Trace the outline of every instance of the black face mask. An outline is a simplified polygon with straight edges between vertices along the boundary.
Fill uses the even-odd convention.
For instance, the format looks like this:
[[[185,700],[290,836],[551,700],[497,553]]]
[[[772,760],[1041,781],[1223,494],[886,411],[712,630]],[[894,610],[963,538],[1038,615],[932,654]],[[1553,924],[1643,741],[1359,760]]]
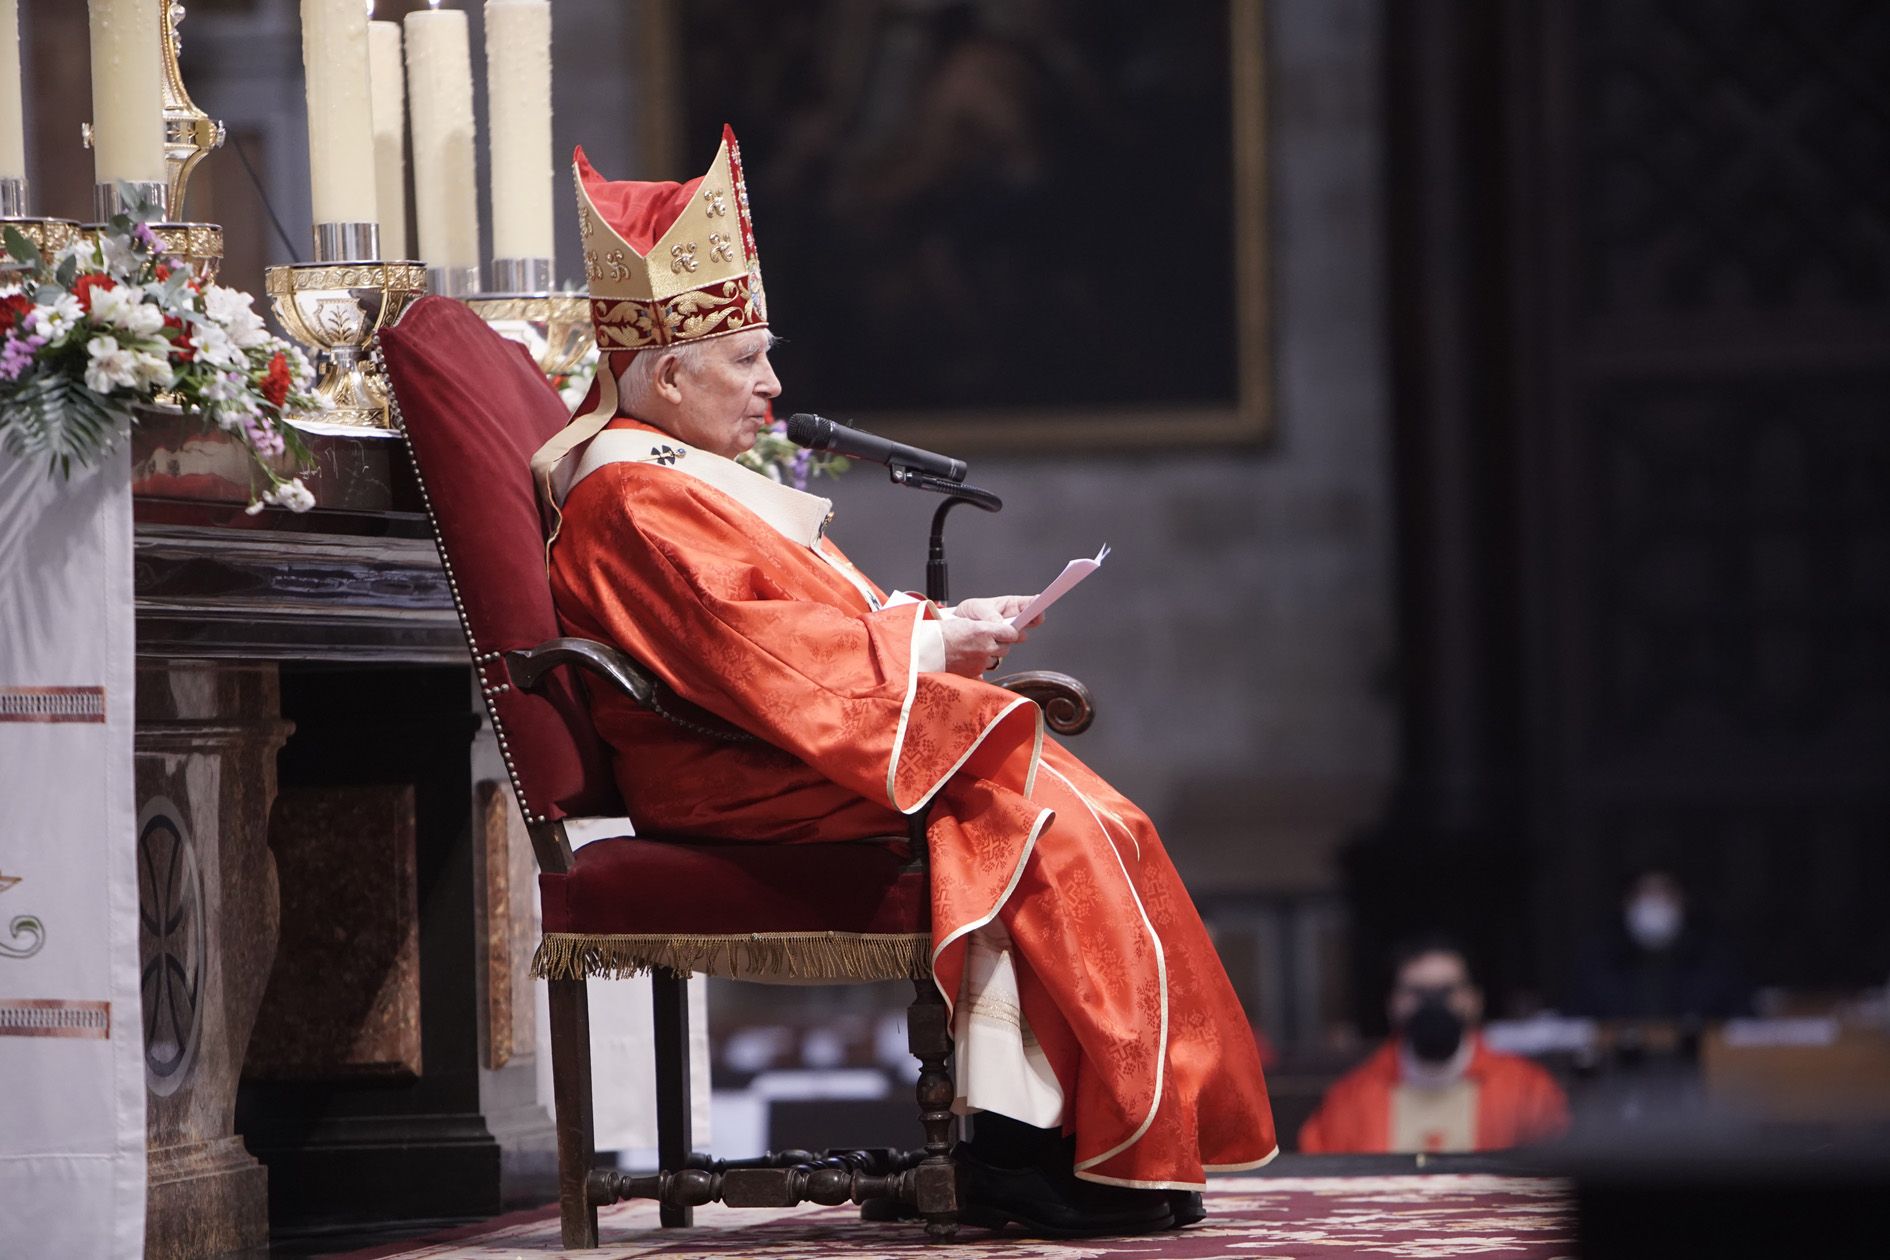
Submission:
[[[1425,999],[1405,1022],[1401,1030],[1406,1044],[1419,1060],[1428,1063],[1446,1063],[1459,1051],[1465,1031],[1465,1021],[1440,998],[1432,997]]]

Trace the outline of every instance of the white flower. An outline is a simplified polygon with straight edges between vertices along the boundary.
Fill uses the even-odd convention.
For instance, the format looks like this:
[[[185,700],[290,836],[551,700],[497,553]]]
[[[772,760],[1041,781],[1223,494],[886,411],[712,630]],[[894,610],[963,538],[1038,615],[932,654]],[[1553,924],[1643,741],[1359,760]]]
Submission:
[[[131,387],[137,380],[137,354],[121,348],[115,338],[107,335],[92,337],[87,346],[90,361],[85,370],[84,377],[87,387],[100,394],[107,394],[120,387]]]
[[[315,373],[310,361],[294,343],[286,342],[278,342],[278,347],[285,357],[296,392],[306,392],[313,386]]]
[[[164,316],[159,308],[143,301],[142,289],[119,285],[115,288],[95,290],[92,297],[91,317],[95,322],[117,328],[140,340],[155,336],[164,327]]]
[[[271,338],[262,319],[253,308],[253,297],[248,293],[213,284],[204,289],[203,298],[205,311],[209,318],[225,328],[236,345],[246,348],[263,344]]]
[[[224,385],[229,395],[221,404],[217,422],[221,427],[234,431],[243,428],[250,419],[260,414],[258,398],[244,380],[234,374],[229,374],[236,379],[234,385]]]
[[[315,507],[315,498],[298,477],[274,485],[246,506],[245,513],[252,515],[260,513],[265,505],[278,505],[292,512],[305,512]]]
[[[211,366],[246,373],[249,366],[247,356],[222,325],[206,320],[195,320],[192,325],[193,331],[192,338],[199,360]]]
[[[71,259],[80,272],[98,268],[97,252],[89,237],[80,237],[69,244],[56,255],[53,265],[55,269]]]
[[[298,477],[282,483],[275,491],[275,498],[278,503],[289,511],[297,513],[308,511],[315,506],[315,498]]]
[[[116,279],[130,280],[139,269],[141,261],[130,240],[110,233],[101,233],[100,240],[104,270]]]
[[[63,294],[52,303],[35,306],[26,321],[31,332],[50,341],[57,340],[73,327],[83,316],[83,309],[77,298],[70,294]]]
[[[140,390],[167,388],[174,383],[175,378],[167,357],[141,352],[133,352],[133,373],[135,383]]]
[[[247,392],[247,385],[244,377],[239,373],[226,371],[213,375],[205,385],[203,391],[205,399],[212,403],[228,403],[243,397]]]

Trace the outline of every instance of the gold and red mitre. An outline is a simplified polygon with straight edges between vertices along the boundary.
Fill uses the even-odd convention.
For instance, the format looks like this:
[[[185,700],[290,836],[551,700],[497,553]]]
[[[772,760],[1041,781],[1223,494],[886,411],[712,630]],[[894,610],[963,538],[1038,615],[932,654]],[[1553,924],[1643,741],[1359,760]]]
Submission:
[[[605,180],[590,164],[580,147],[574,155],[580,229],[600,363],[589,391],[570,422],[535,453],[531,461],[534,482],[543,498],[550,535],[555,538],[559,506],[584,448],[619,412],[618,378],[638,352],[767,327],[766,309],[738,143],[727,125],[708,173],[688,183]]]
[[[726,126],[708,173],[686,183],[606,180],[592,167],[580,147],[574,156],[581,238],[598,347],[602,352],[631,351],[714,337],[767,325],[765,299],[738,145],[732,129]]]

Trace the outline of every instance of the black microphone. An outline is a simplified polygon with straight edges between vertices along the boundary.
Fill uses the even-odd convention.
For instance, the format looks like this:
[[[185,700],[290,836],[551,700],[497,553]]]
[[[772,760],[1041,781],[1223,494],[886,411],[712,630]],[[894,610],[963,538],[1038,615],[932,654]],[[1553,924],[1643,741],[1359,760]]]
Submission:
[[[813,450],[830,451],[843,456],[921,472],[956,483],[964,480],[968,470],[964,461],[900,443],[808,413],[797,413],[786,422],[786,435],[790,441]]]

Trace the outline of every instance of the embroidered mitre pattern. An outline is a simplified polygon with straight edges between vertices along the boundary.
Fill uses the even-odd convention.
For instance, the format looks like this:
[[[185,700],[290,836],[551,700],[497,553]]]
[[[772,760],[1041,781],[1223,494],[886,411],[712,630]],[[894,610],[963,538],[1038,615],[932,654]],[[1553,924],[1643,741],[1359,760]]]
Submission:
[[[601,212],[591,189],[610,187],[581,162],[574,164],[580,231],[599,350],[637,350],[718,336],[767,325],[765,299],[738,145],[732,130],[726,127],[709,172],[690,185],[643,185],[655,195],[682,203],[680,211],[644,253],[638,250]]]

